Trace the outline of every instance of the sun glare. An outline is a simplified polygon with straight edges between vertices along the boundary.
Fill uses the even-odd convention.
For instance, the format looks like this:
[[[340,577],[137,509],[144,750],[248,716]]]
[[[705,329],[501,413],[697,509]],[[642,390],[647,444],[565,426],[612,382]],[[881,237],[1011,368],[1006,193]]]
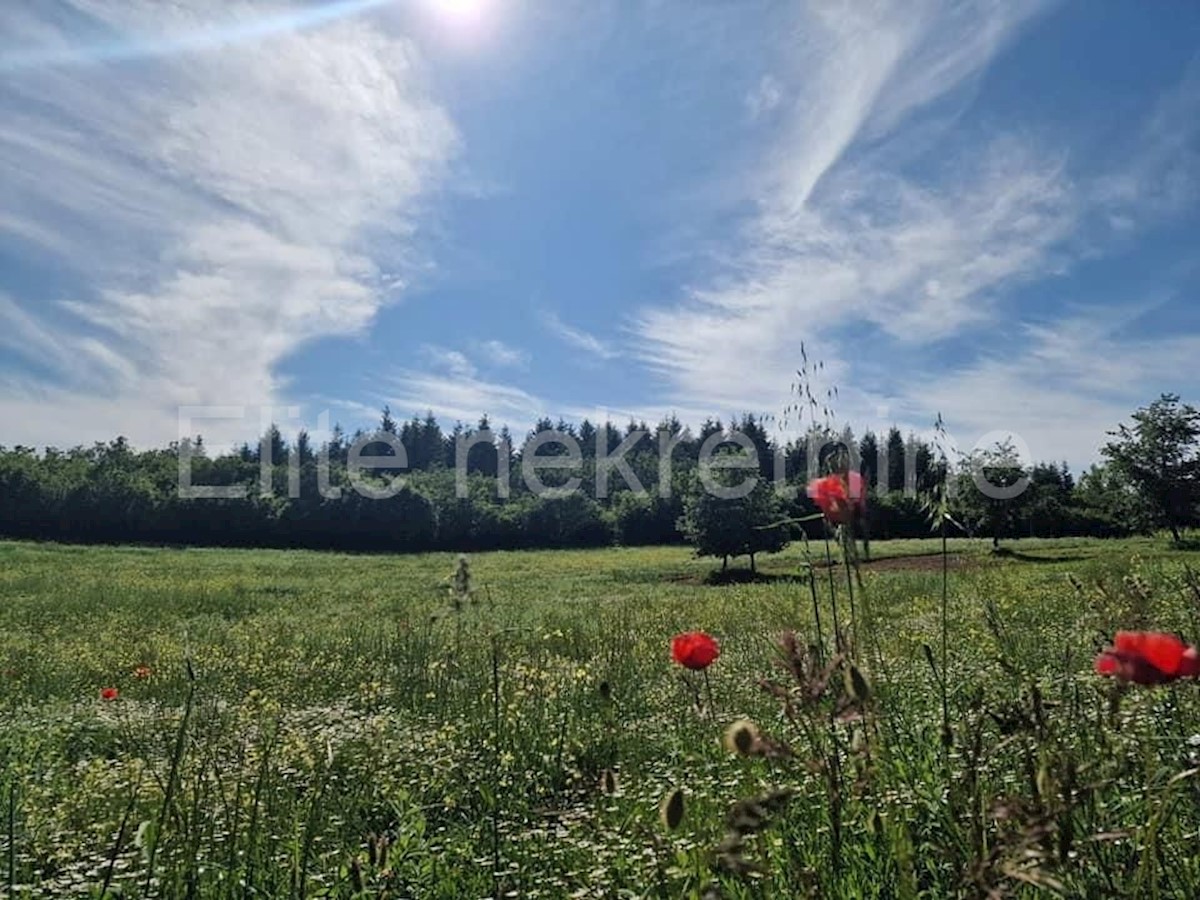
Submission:
[[[433,12],[440,18],[456,26],[477,26],[484,17],[490,4],[488,0],[426,0]]]

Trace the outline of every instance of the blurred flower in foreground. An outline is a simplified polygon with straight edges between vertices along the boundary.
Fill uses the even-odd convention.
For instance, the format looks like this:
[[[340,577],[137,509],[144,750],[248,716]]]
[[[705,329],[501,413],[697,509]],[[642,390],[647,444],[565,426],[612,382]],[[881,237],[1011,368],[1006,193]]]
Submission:
[[[831,523],[840,524],[851,520],[855,511],[865,509],[867,498],[864,480],[861,473],[851,471],[845,475],[833,474],[813,480],[808,485],[807,494]]]
[[[1158,632],[1140,632],[1118,631],[1115,636],[1113,646],[1104,649],[1097,657],[1094,664],[1095,671],[1100,675],[1116,677],[1120,680],[1145,685],[1169,683],[1180,678],[1200,676],[1200,657],[1195,646],[1186,644],[1174,635]]]

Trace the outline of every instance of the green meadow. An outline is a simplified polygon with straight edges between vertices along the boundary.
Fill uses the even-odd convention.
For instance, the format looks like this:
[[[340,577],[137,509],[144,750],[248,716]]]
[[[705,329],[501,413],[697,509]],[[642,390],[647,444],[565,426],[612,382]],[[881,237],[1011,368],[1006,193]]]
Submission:
[[[0,882],[11,897],[584,897],[1200,897],[1200,688],[1190,683],[1154,687],[1122,686],[1093,673],[1093,658],[1117,628],[1150,628],[1199,637],[1200,585],[1186,552],[1152,540],[1018,540],[997,557],[984,541],[924,541],[879,542],[857,578],[820,544],[761,559],[758,577],[713,578],[713,564],[676,547],[473,554],[464,573],[455,554],[398,556],[269,551],[0,544]],[[720,641],[721,657],[705,672],[685,671],[670,659],[671,636],[700,628]],[[835,611],[844,631],[840,662],[831,629]]]

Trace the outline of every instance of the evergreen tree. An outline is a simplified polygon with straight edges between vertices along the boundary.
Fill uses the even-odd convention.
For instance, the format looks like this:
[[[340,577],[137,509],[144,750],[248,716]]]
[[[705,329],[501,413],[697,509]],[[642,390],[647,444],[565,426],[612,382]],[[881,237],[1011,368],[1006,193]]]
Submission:
[[[578,437],[584,458],[593,458],[596,454],[596,439],[597,431],[595,427],[586,417],[580,424],[578,432]]]
[[[873,432],[867,431],[859,443],[860,469],[869,488],[873,490],[878,486],[879,448],[877,438]]]
[[[905,462],[905,441],[899,429],[894,426],[889,430],[885,451],[887,479],[886,490],[891,491],[904,491],[906,487]]]
[[[390,407],[386,405],[382,410],[380,430],[389,434],[397,435],[397,424],[391,413]]]

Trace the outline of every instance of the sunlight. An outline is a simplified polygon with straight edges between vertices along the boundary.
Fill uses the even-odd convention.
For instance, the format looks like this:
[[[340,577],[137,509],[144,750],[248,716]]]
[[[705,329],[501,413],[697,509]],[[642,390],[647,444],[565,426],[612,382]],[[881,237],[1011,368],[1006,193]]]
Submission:
[[[317,28],[339,20],[370,12],[386,5],[393,0],[335,0],[331,2],[303,8],[287,9],[266,16],[222,21],[194,31],[150,37],[123,37],[110,41],[50,47],[36,47],[12,53],[7,47],[0,55],[0,72],[14,72],[36,67],[98,64],[168,56],[239,44],[285,33]],[[483,6],[481,2],[459,2],[442,5],[459,6]]]
[[[473,28],[478,26],[486,15],[491,4],[488,0],[424,0],[428,5],[435,15],[449,25],[456,28]]]

